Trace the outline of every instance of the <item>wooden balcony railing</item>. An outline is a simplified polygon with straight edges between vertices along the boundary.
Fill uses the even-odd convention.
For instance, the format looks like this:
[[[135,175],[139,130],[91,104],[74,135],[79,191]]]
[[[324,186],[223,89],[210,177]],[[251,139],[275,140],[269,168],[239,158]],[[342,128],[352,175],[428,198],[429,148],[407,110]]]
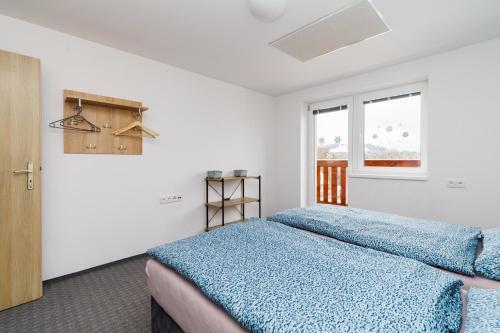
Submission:
[[[348,160],[317,160],[316,167],[316,202],[324,204],[347,205],[347,172]]]
[[[316,202],[323,204],[347,205],[347,172],[348,160],[316,160]],[[364,165],[368,167],[420,167],[421,163],[420,160],[365,160]]]

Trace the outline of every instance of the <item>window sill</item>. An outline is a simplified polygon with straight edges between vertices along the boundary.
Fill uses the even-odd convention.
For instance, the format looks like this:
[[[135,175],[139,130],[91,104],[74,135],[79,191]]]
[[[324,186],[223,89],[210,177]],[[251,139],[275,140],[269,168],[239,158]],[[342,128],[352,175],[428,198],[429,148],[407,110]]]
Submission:
[[[377,179],[400,180],[423,181],[427,181],[428,179],[428,174],[417,174],[419,175],[411,174],[378,174],[358,173],[354,174],[349,172],[348,177],[351,178],[362,178]]]

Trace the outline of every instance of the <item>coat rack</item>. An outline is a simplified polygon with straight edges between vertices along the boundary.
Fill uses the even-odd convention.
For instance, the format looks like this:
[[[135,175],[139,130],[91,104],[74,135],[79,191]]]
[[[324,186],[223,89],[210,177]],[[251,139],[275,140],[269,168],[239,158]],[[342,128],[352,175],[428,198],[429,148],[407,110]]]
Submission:
[[[142,113],[148,109],[141,102],[103,96],[68,90],[64,90],[64,115],[63,119],[50,123],[50,127],[64,129],[64,152],[75,154],[109,154],[132,155],[141,155],[143,138],[142,131],[136,131],[130,135],[116,135],[112,133],[136,122],[142,126]],[[88,131],[89,123],[99,129]],[[78,120],[72,121],[73,117],[82,117],[85,121]],[[156,136],[160,135],[152,131]]]

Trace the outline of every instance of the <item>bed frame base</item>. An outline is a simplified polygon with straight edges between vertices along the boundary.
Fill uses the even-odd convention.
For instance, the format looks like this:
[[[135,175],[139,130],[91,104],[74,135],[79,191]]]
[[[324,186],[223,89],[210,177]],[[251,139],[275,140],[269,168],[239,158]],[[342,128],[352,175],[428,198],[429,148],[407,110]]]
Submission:
[[[177,324],[163,309],[156,301],[152,296],[151,299],[151,333],[184,333],[183,331]]]

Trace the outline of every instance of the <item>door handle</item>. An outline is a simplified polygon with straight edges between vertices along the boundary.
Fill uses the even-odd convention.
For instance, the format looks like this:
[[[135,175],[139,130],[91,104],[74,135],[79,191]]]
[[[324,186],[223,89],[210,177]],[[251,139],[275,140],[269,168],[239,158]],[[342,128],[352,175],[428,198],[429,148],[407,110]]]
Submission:
[[[15,170],[14,169],[13,174],[18,174],[29,173],[33,173],[33,171],[31,170]]]
[[[27,189],[29,190],[33,190],[34,186],[33,177],[33,162],[31,161],[30,160],[27,164],[27,169],[21,170],[13,170],[13,174],[15,175],[22,174],[27,174]]]

